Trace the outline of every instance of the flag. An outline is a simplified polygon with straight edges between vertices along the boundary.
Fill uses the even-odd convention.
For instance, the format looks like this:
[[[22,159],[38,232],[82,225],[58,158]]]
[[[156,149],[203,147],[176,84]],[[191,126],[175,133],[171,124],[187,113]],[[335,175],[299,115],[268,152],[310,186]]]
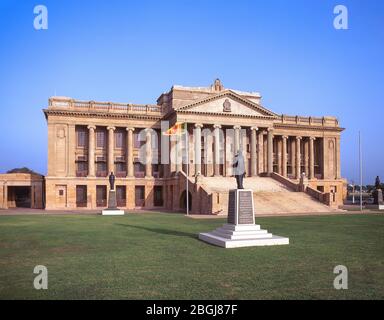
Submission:
[[[171,136],[174,135],[181,135],[185,133],[186,131],[186,123],[175,123],[177,124],[174,125],[163,133],[165,135]],[[183,124],[184,124],[184,128],[183,125]]]

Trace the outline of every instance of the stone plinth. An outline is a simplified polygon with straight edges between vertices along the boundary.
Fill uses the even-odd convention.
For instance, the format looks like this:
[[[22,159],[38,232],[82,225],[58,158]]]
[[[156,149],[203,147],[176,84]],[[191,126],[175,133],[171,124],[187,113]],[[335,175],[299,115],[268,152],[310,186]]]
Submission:
[[[384,205],[383,196],[382,190],[381,189],[377,189],[373,191],[373,196],[374,200],[373,204],[376,205]]]
[[[103,210],[102,211],[102,215],[124,215],[124,210],[119,210],[117,207],[116,191],[114,190],[110,190],[109,192],[108,203],[108,208]]]
[[[199,234],[199,239],[214,245],[220,246],[226,248],[230,248],[254,246],[281,245],[289,243],[289,238],[276,236],[273,235],[266,230],[261,229],[260,226],[255,224],[253,197],[253,193],[252,190],[237,189],[235,190],[230,190],[229,195],[227,224],[211,232]]]

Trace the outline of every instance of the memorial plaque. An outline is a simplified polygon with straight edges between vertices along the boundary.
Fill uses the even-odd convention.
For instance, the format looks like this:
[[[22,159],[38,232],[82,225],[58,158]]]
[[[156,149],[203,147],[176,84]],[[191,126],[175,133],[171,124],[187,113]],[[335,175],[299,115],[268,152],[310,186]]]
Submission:
[[[239,191],[238,194],[239,199],[238,200],[238,224],[253,224],[254,222],[254,216],[252,201],[252,196],[253,196],[251,191]]]
[[[228,208],[228,212],[227,223],[232,224],[236,224],[236,190],[230,190],[229,193]]]

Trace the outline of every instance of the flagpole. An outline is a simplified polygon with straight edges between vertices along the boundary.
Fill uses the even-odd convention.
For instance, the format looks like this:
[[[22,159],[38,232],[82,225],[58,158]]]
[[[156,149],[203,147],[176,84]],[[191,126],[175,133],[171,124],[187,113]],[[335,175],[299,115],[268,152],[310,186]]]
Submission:
[[[362,187],[363,183],[362,166],[362,155],[361,138],[361,133],[359,130],[359,158],[360,176],[360,209],[361,213],[363,211],[362,196]]]
[[[189,140],[187,127],[187,123],[185,123],[185,128],[186,146],[186,157],[187,161],[186,172],[186,210],[186,214],[189,215],[189,175]]]

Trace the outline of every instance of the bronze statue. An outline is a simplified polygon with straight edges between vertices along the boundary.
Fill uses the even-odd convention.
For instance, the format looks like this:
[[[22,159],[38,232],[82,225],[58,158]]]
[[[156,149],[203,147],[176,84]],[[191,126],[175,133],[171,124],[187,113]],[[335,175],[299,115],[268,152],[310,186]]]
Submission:
[[[234,170],[234,175],[236,179],[237,185],[237,189],[244,189],[243,185],[243,181],[245,174],[245,164],[243,155],[241,151],[240,151],[236,153],[234,162],[233,166]]]
[[[381,189],[381,184],[379,176],[377,176],[375,180],[375,188],[376,190]]]
[[[110,190],[114,190],[115,178],[115,176],[112,171],[109,176]]]

